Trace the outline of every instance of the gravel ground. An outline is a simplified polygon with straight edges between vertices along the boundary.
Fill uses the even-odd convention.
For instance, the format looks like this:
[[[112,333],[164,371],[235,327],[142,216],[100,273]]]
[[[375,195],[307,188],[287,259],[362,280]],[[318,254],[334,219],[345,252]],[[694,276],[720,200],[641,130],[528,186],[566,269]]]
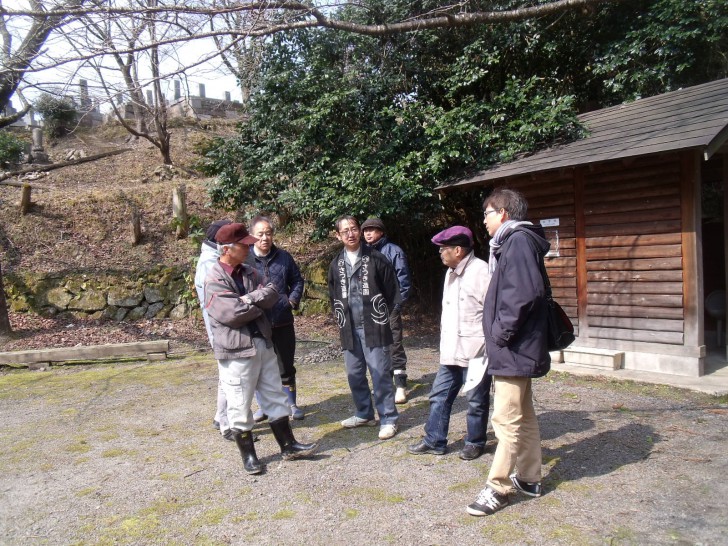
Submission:
[[[0,543],[18,545],[53,544],[311,544],[725,544],[728,534],[725,436],[728,432],[726,400],[674,389],[553,374],[536,381],[534,389],[543,439],[544,496],[536,500],[514,495],[510,506],[493,516],[475,519],[464,510],[483,486],[496,442],[490,439],[486,455],[475,461],[463,462],[457,456],[465,429],[464,399],[458,398],[450,429],[451,450],[445,457],[407,455],[406,446],[419,440],[428,407],[427,396],[438,362],[434,341],[412,342],[408,349],[412,399],[400,408],[400,432],[392,441],[378,441],[376,428],[344,430],[337,424],[353,412],[341,358],[319,362],[331,352],[322,343],[300,343],[299,400],[308,416],[293,427],[300,440],[321,442],[314,459],[283,462],[267,426],[259,426],[258,454],[267,466],[266,474],[255,477],[244,475],[235,445],[222,439],[211,426],[216,388],[216,371],[210,354],[189,352],[160,363],[95,364],[55,367],[46,372],[0,370]]]

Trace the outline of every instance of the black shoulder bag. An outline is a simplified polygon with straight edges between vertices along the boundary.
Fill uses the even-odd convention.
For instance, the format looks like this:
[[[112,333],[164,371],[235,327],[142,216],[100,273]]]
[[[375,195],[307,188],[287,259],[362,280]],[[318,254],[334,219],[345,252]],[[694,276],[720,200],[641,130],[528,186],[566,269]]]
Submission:
[[[548,331],[547,340],[548,350],[551,352],[565,349],[575,340],[574,329],[573,325],[567,314],[559,304],[553,299],[551,286],[545,266],[543,258],[539,258],[539,263],[546,293]],[[536,236],[528,230],[519,230],[528,233],[533,239]]]

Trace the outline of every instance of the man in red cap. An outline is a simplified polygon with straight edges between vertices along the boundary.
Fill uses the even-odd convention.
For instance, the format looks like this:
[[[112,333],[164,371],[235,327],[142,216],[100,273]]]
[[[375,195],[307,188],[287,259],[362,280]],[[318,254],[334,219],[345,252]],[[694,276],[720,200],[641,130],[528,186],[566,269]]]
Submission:
[[[228,403],[227,414],[233,437],[240,451],[246,472],[250,474],[262,473],[263,468],[256,455],[251,429],[255,424],[251,407],[254,394],[257,390],[259,404],[270,420],[270,426],[286,460],[307,456],[315,450],[316,444],[301,444],[294,438],[289,419],[290,410],[281,383],[276,357],[271,340],[271,326],[263,310],[271,308],[279,299],[274,285],[260,286],[258,274],[245,262],[249,252],[249,246],[257,241],[241,223],[233,223],[221,227],[215,235],[221,255],[218,262],[212,266],[205,280],[205,308],[209,316],[215,357],[218,361],[220,378]]]

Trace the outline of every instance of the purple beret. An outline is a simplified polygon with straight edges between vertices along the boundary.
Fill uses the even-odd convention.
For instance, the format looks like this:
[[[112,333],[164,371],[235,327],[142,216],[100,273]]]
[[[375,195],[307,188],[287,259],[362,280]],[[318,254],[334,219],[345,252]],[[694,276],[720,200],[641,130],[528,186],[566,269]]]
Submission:
[[[437,233],[432,239],[433,243],[439,246],[459,246],[469,248],[473,246],[473,236],[471,231],[469,228],[462,226],[454,226]]]

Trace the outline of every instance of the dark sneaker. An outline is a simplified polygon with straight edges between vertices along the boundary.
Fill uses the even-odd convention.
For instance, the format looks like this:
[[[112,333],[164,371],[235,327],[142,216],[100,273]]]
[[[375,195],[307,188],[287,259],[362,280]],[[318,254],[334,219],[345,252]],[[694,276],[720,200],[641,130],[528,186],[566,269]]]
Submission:
[[[212,424],[213,428],[214,428],[218,430],[220,429],[220,424],[217,420],[213,419]]]
[[[447,452],[445,448],[435,448],[431,447],[422,440],[418,443],[407,447],[408,453],[416,455],[423,454],[443,455]]]
[[[466,444],[459,454],[459,458],[463,460],[472,460],[476,459],[481,456],[484,452],[484,446],[480,446],[471,444]]]
[[[517,476],[515,472],[509,476],[512,481],[515,488],[519,491],[529,496],[534,497],[540,497],[542,494],[542,487],[540,482],[527,482],[520,480]]]
[[[488,487],[485,487],[478,495],[475,501],[471,504],[467,506],[467,511],[470,515],[479,516],[491,515],[505,507],[509,504],[508,496],[500,494]]]

